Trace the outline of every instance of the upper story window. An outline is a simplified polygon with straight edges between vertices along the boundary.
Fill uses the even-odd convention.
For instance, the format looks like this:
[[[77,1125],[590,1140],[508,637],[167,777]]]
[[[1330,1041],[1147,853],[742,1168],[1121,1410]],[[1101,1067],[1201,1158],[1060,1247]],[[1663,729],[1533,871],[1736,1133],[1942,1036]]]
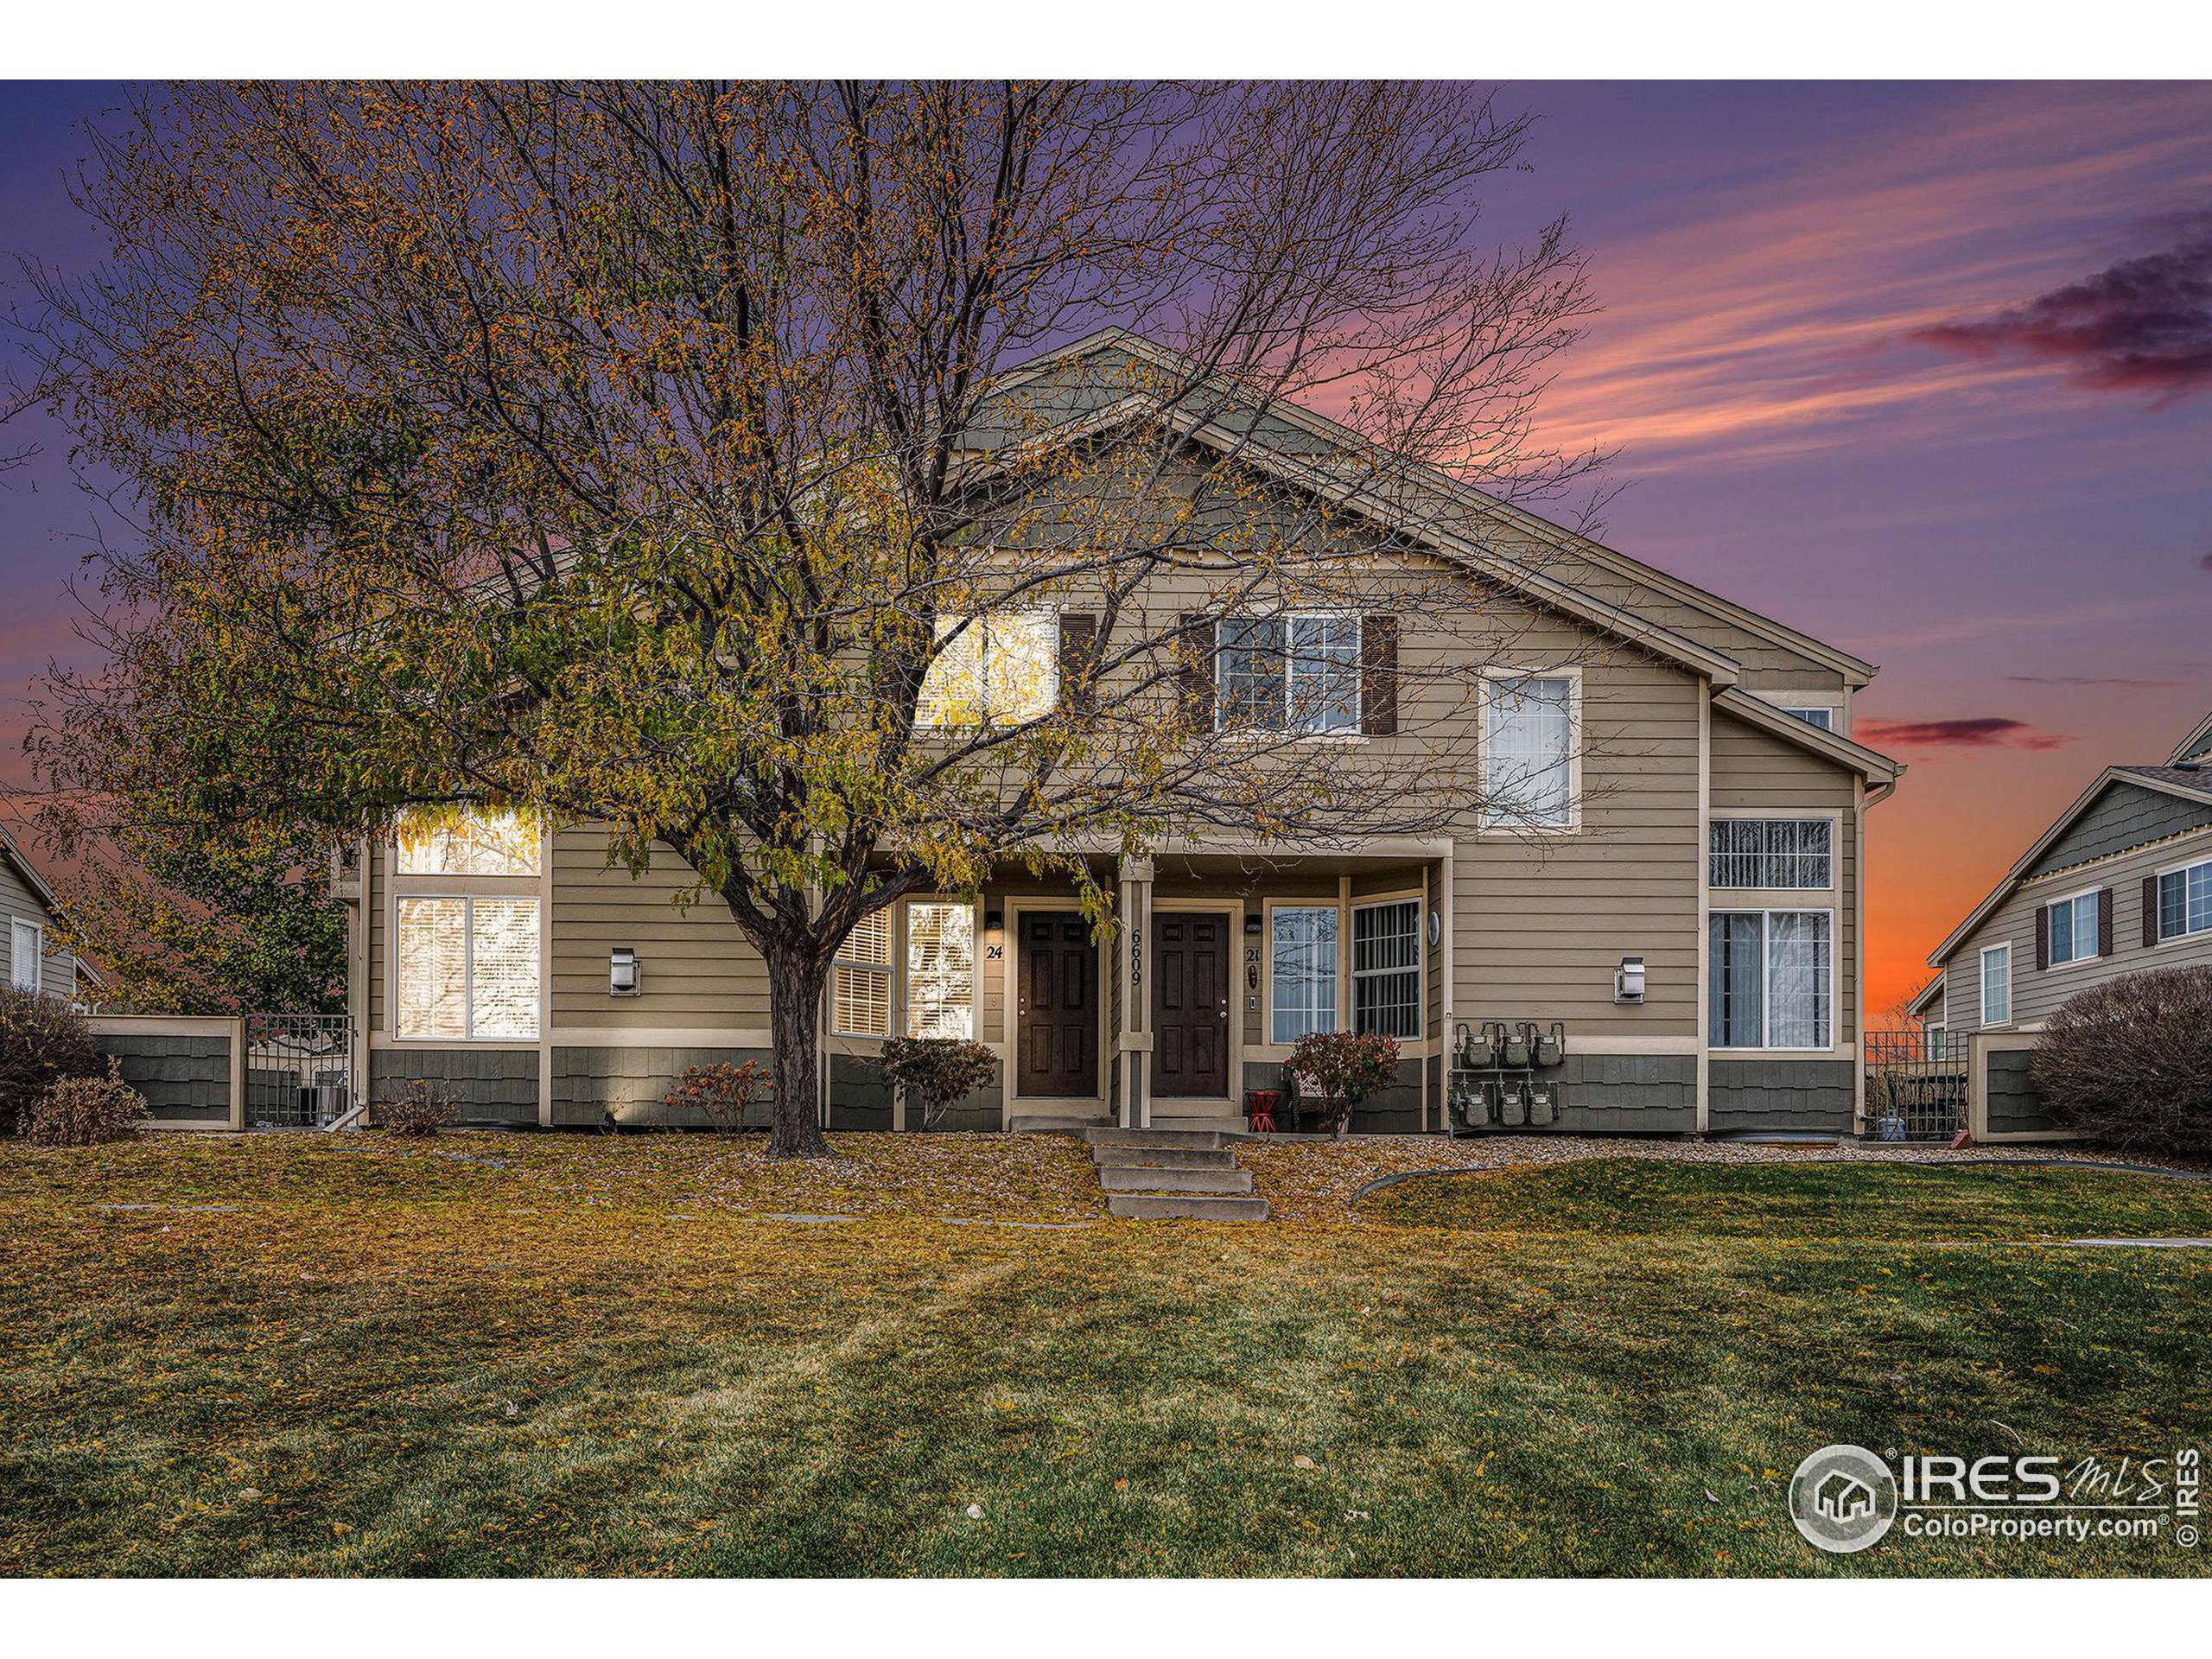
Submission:
[[[43,926],[39,923],[16,918],[11,924],[10,977],[14,988],[35,995],[42,988]]]
[[[1816,707],[1781,705],[1781,711],[1822,730],[1833,730],[1834,724],[1834,710],[1826,706]]]
[[[537,822],[514,812],[476,812],[455,821],[401,828],[398,836],[397,872],[403,875],[535,876],[541,872],[541,835]]]
[[[2008,1024],[2012,1018],[2011,965],[2011,949],[2008,944],[1982,950],[1980,957],[1981,1022],[1985,1027]]]
[[[1712,822],[1709,831],[1708,882],[1714,888],[1765,889],[1828,889],[1834,887],[1834,821],[1827,818],[1802,819],[1721,819]]]
[[[2158,908],[2157,937],[2162,942],[2212,930],[2212,861],[2209,861],[2162,874],[2158,878],[2157,905]]]
[[[927,729],[954,729],[994,724],[1016,724],[1050,714],[1058,697],[1059,632],[1058,617],[1044,611],[1013,611],[977,617],[940,617],[937,628],[939,649],[925,676],[917,704],[916,725]]]
[[[2093,891],[2055,902],[2047,906],[2048,963],[2053,967],[2096,957],[2099,954],[2099,893]]]
[[[1361,622],[1357,613],[1294,613],[1267,617],[1229,617],[1219,622],[1217,662],[1218,726],[1224,730],[1241,728],[1309,734],[1357,733],[1361,717]]]
[[[402,1039],[534,1041],[539,1035],[540,907],[537,899],[488,896],[402,896],[396,903],[395,1035]]]
[[[1420,957],[1420,907],[1417,900],[1408,899],[1356,906],[1352,912],[1352,1027],[1356,1032],[1381,1033],[1402,1039],[1419,1036],[1421,1024],[1421,975]]]
[[[1335,906],[1277,905],[1271,909],[1270,972],[1270,1041],[1287,1045],[1310,1033],[1336,1031],[1339,912]]]
[[[1482,738],[1484,824],[1491,828],[1567,829],[1574,824],[1579,806],[1575,731],[1578,723],[1579,680],[1571,675],[1497,677],[1485,681]]]
[[[836,1033],[884,1038],[890,1036],[892,999],[892,916],[888,907],[876,910],[857,923],[836,952],[833,965],[832,1028]]]

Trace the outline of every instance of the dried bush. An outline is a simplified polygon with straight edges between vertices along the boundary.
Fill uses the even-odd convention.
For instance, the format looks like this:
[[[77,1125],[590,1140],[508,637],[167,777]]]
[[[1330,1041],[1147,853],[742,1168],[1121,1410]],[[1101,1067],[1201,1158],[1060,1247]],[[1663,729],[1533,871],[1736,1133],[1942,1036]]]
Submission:
[[[424,1079],[410,1080],[397,1097],[377,1103],[373,1110],[376,1126],[391,1134],[405,1136],[432,1136],[453,1124],[457,1117],[457,1103],[453,1096],[437,1084]]]
[[[721,1133],[728,1134],[741,1128],[749,1109],[766,1097],[772,1084],[772,1071],[768,1066],[754,1062],[694,1065],[687,1069],[677,1084],[664,1098],[664,1105],[671,1109],[690,1108],[702,1111]]]
[[[22,1132],[32,1144],[49,1147],[95,1145],[131,1139],[148,1114],[148,1102],[123,1080],[119,1060],[110,1058],[106,1076],[73,1076],[56,1079],[31,1109]]]
[[[100,1078],[105,1070],[88,1022],[57,997],[31,993],[10,986],[0,988],[0,1134],[12,1134],[27,1125],[35,1109],[56,1082],[68,1078]]]
[[[882,1050],[881,1065],[886,1082],[904,1097],[910,1108],[919,1107],[924,1129],[936,1128],[950,1105],[990,1081],[995,1072],[995,1057],[988,1047],[968,1039],[944,1038],[906,1038],[887,1042]]]
[[[1314,1033],[1301,1036],[1294,1046],[1287,1070],[1298,1078],[1302,1096],[1306,1084],[1311,1087],[1319,1120],[1341,1137],[1347,1128],[1353,1109],[1361,1100],[1395,1082],[1400,1057],[1397,1039],[1378,1033]]]
[[[2126,976],[2091,988],[2069,1001],[2051,1016],[2031,1060],[2031,1077],[2056,1120],[2113,1147],[2171,1154],[2212,1154],[2212,967],[2187,967]]]

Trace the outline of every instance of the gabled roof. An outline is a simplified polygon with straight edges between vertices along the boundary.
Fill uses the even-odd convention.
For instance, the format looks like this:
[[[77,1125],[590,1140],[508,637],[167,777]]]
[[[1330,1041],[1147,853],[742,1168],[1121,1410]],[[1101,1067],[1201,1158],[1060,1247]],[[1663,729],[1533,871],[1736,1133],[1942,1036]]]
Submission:
[[[1907,1005],[1907,1012],[1916,1016],[1920,1015],[1929,1005],[1942,995],[1946,983],[1944,976],[1939,973],[1929,983],[1910,999]]]
[[[1907,768],[1879,753],[1790,714],[1764,700],[1732,688],[1718,691],[1713,699],[1714,709],[1853,772],[1877,785],[1893,784]]]
[[[2181,742],[2170,755],[2167,764],[2171,766],[2194,757],[2202,755],[2212,757],[2212,714],[2209,714]]]
[[[1799,654],[1836,672],[1853,687],[1864,686],[1878,672],[1875,665],[1471,486],[1432,465],[1409,463],[1398,476],[1412,499],[1391,505],[1387,523],[1423,538],[1456,541],[1455,553],[1478,549],[1472,538],[1451,533],[1438,519],[1438,511],[1449,506],[1482,521],[1514,530],[1779,647]],[[1125,329],[1116,327],[1099,331],[1007,373],[1001,383],[1009,390],[1077,359],[1114,348],[1173,373],[1188,377],[1198,366],[1179,353]],[[1301,430],[1336,453],[1372,454],[1376,446],[1358,433],[1286,400],[1275,399],[1263,410],[1268,418]],[[1205,430],[1195,417],[1185,423],[1192,435],[1217,445],[1230,438],[1247,459],[1262,450],[1274,467],[1287,463],[1306,474],[1309,486],[1329,476],[1323,468],[1268,444],[1257,431]],[[1615,632],[1629,613],[1585,591],[1553,581],[1581,607],[1612,618]],[[1486,559],[1525,580],[1539,574],[1490,550],[1479,549]],[[1640,620],[1636,631],[1677,641],[1683,637]],[[1354,505],[1370,512],[1385,505],[1368,489]],[[1118,402],[1116,412],[1127,413],[1144,400],[1134,397]],[[1093,429],[1102,423],[1096,411],[1079,423]],[[1697,647],[1706,657],[1719,656],[1707,647]]]
[[[2124,782],[2172,795],[2176,798],[2212,805],[2212,773],[2168,767],[2115,766],[2107,767],[2059,817],[2012,866],[2005,877],[1929,956],[1929,966],[1941,967],[1951,951],[2019,886],[2044,854],[2082,817],[2113,783]]]

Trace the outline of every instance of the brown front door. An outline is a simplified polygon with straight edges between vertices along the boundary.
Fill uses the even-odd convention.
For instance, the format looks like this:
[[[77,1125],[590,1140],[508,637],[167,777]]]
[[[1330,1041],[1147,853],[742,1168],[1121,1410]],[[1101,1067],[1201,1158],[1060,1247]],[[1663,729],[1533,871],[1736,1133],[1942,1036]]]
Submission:
[[[1230,921],[1223,913],[1154,912],[1152,1011],[1154,1042],[1152,1093],[1160,1096],[1226,1097],[1228,1091]]]
[[[1080,913],[1024,912],[1020,918],[1017,971],[1017,1094],[1027,1096],[1096,1096],[1100,1022],[1097,952],[1088,923]]]

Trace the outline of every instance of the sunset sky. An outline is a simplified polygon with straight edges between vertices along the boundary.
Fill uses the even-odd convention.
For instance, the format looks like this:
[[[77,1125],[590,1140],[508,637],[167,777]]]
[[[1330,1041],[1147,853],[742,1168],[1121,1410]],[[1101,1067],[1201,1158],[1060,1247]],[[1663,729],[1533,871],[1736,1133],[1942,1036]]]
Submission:
[[[1870,1014],[1876,1017],[1926,978],[1925,953],[2105,763],[2157,761],[2212,703],[2212,86],[1614,84],[1519,84],[1503,96],[1541,116],[1528,161],[1490,204],[1499,238],[1567,212],[1604,312],[1567,359],[1546,407],[1553,441],[1618,448],[1607,542],[1883,665],[1859,705],[1859,736],[1910,765],[1900,792],[1872,815],[1869,891]],[[65,587],[91,517],[71,487],[60,434],[0,428],[0,453],[35,438],[46,453],[0,484],[0,788],[23,786],[22,699],[49,655],[73,653]],[[116,87],[0,84],[0,251],[80,268],[100,251],[68,201],[62,174],[84,147],[74,125],[119,100]]]

